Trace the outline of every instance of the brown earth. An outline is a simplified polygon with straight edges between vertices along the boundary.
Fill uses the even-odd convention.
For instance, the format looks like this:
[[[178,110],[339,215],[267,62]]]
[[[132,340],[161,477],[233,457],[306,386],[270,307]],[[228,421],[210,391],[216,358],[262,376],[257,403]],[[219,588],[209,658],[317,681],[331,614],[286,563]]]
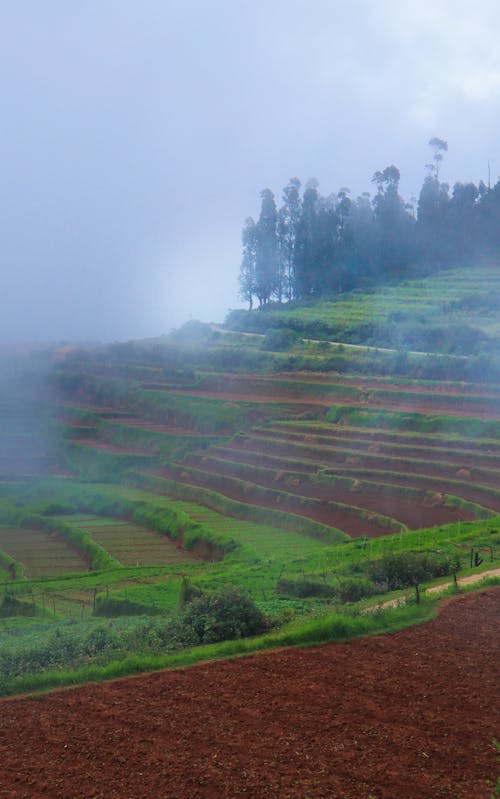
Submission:
[[[440,446],[437,440],[430,446],[426,443],[422,445],[407,444],[403,438],[391,442],[378,440],[371,440],[362,433],[352,434],[348,436],[342,431],[333,430],[326,435],[320,434],[310,434],[285,430],[277,426],[267,426],[251,432],[256,436],[264,436],[316,446],[342,447],[346,450],[358,450],[383,454],[389,457],[403,457],[432,460],[440,460],[455,464],[459,467],[468,466],[479,466],[492,469],[500,469],[500,451],[496,453],[474,449],[470,446],[466,449],[450,448],[447,443]]]
[[[258,431],[253,431],[249,435],[226,443],[224,447],[239,450],[246,450],[287,457],[300,460],[313,460],[316,464],[327,465],[336,468],[344,466],[349,467],[357,466],[382,471],[391,471],[412,475],[433,476],[445,480],[460,480],[458,465],[432,459],[431,451],[427,459],[417,459],[401,457],[392,457],[382,453],[345,449],[341,447],[323,446],[289,440],[283,437],[274,438],[255,435]],[[472,477],[474,483],[498,489],[500,481],[500,471],[475,467],[470,472],[468,479]]]
[[[311,442],[324,438],[348,440],[362,440],[372,443],[378,444],[379,442],[399,445],[412,444],[422,447],[434,449],[459,450],[473,452],[479,459],[485,454],[500,454],[500,443],[491,440],[469,439],[455,439],[440,433],[413,433],[407,430],[395,432],[379,429],[366,428],[332,424],[328,426],[323,424],[319,426],[315,423],[303,422],[299,425],[295,423],[292,428],[288,422],[281,422],[268,423],[260,432],[264,435],[266,431],[284,434],[295,431]]]
[[[307,649],[292,649],[63,691],[37,698],[24,698],[0,701],[0,797],[15,799],[213,799],[238,797],[291,799],[488,799],[498,768],[492,739],[499,736],[498,637],[500,633],[500,590],[496,589],[450,601],[435,621],[394,634]]]
[[[294,478],[288,477],[286,471],[275,471],[266,478],[260,473],[248,474],[247,479],[266,488],[283,490],[299,497],[305,497],[326,502],[331,501],[364,509],[376,514],[382,514],[403,523],[411,530],[459,521],[471,521],[476,517],[471,511],[457,507],[446,507],[443,496],[435,493],[433,498],[426,499],[424,495],[416,496],[406,496],[395,487],[371,487],[365,483],[360,483],[357,490],[349,490],[334,483],[312,482],[307,474]],[[201,458],[201,462],[193,456],[187,456],[182,462],[200,468],[206,468],[212,476],[216,474],[233,476],[245,480],[245,473],[238,474],[238,464],[212,458]],[[331,524],[338,526],[333,519]]]
[[[376,388],[398,392],[405,391],[439,394],[455,396],[499,397],[500,389],[493,384],[481,384],[476,382],[466,383],[449,382],[440,380],[430,381],[407,380],[400,382],[395,378],[373,376],[367,379],[336,374],[333,378],[331,373],[295,372],[282,372],[278,375],[266,375],[267,379],[278,382],[283,380],[318,384],[348,385],[362,390],[369,391]],[[256,377],[250,373],[245,376],[250,380]]]
[[[193,472],[182,471],[182,466],[175,467],[166,467],[145,472],[153,475],[171,479],[177,482],[209,489],[221,494],[235,501],[260,507],[283,511],[305,517],[340,530],[353,537],[377,537],[388,533],[386,526],[378,522],[374,513],[363,519],[359,510],[355,507],[339,508],[324,501],[311,499],[290,493],[265,494],[257,483],[240,481],[230,477],[200,470]]]
[[[461,480],[457,476],[452,480],[443,480],[442,476],[436,477],[408,473],[402,474],[380,469],[368,469],[363,466],[353,467],[338,465],[328,469],[325,473],[335,476],[342,476],[354,479],[359,479],[396,487],[428,490],[460,497],[500,513],[500,498],[494,495],[486,488]],[[297,469],[305,473],[313,474],[317,472],[318,466],[317,461],[303,459],[299,461],[294,461],[282,456],[265,453],[257,449],[253,451],[240,448],[233,442],[229,441],[223,446],[212,447],[209,451],[231,460],[238,458],[238,462],[253,464],[284,471]]]

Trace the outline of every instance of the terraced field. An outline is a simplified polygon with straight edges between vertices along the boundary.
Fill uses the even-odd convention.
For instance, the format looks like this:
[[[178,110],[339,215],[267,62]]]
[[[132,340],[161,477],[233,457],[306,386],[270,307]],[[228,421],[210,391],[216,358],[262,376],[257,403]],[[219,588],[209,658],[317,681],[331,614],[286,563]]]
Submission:
[[[260,558],[273,558],[283,563],[290,560],[316,557],[320,558],[324,552],[324,545],[319,541],[296,534],[281,528],[236,519],[222,514],[202,505],[198,505],[177,500],[172,500],[172,506],[186,513],[191,517],[213,529],[225,534],[242,544],[249,545],[253,548]]]
[[[30,578],[47,577],[55,577],[66,574],[87,571],[90,567],[82,555],[59,535],[41,530],[21,528],[12,528],[0,526],[0,550],[22,565],[25,576]]]
[[[130,670],[158,667],[161,657],[191,657],[178,649],[207,642],[193,625],[186,632],[183,612],[196,597],[241,588],[267,617],[265,625],[291,623],[282,640],[297,643],[331,639],[330,615],[340,614],[335,636],[368,623],[368,614],[344,609],[353,602],[359,610],[408,598],[405,619],[423,617],[426,608],[416,607],[420,594],[442,577],[462,577],[497,568],[500,542],[500,367],[488,338],[484,350],[467,355],[458,336],[457,353],[400,351],[361,341],[367,314],[394,329],[408,324],[403,311],[413,301],[412,322],[426,332],[426,312],[437,326],[444,316],[470,326],[468,278],[448,295],[449,314],[434,286],[396,288],[300,309],[289,307],[284,319],[298,322],[288,350],[269,350],[276,308],[254,314],[260,333],[250,334],[196,322],[194,340],[184,331],[152,341],[69,352],[58,359],[47,378],[44,410],[31,419],[36,391],[31,394],[29,412],[12,396],[9,414],[17,422],[0,441],[12,440],[0,459],[0,551],[5,627],[10,626],[12,612],[34,613],[33,627],[62,621],[82,624],[82,659],[75,665],[69,656],[60,668],[108,668]],[[98,616],[125,616],[152,617],[137,623],[138,637],[131,633],[124,651],[111,628],[92,630]],[[2,677],[0,661],[0,691],[18,690],[16,664]],[[34,675],[41,685],[56,661],[39,663],[34,656]],[[396,580],[387,571],[392,558],[407,575]],[[499,332],[492,318],[481,329],[493,338]],[[345,332],[344,341],[325,340],[330,331]],[[315,326],[324,340],[314,341]]]
[[[163,490],[175,496],[171,484],[190,487],[190,499],[201,505],[210,503],[210,496],[224,497],[242,507],[259,507],[313,520],[353,537],[376,537],[384,534],[483,518],[500,513],[500,387],[494,383],[405,379],[393,380],[380,375],[355,376],[317,372],[290,372],[276,375],[202,369],[183,379],[169,377],[153,367],[149,372],[139,371],[130,394],[122,394],[112,407],[91,402],[92,397],[72,399],[62,412],[70,426],[66,434],[74,449],[68,451],[72,468],[90,458],[102,459],[102,469],[125,474],[127,469],[168,480]],[[107,386],[122,386],[125,374],[116,363],[107,369],[100,365],[100,376]],[[211,504],[212,509],[222,510],[220,500]],[[186,499],[180,490],[177,499]]]
[[[201,453],[189,453],[181,463],[173,463],[158,473],[171,479],[212,490],[242,502],[283,508],[292,513],[306,516],[341,530],[351,536],[373,536],[404,528],[415,529],[491,516],[500,511],[500,444],[491,440],[474,440],[437,434],[432,437],[404,432],[398,433],[313,422],[280,422],[266,425],[236,436],[222,445],[213,446]]]
[[[94,516],[80,516],[76,515],[70,518],[72,523],[87,531],[93,540],[103,547],[111,556],[124,566],[141,566],[168,565],[196,560],[194,556],[170,540],[164,535],[131,522]]]

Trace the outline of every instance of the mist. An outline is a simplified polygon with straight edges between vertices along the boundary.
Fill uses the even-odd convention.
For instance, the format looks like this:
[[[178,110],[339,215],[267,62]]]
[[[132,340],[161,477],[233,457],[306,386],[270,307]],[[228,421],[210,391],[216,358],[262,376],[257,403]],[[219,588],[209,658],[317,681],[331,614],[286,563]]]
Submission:
[[[431,136],[445,137],[450,146],[441,178],[449,182],[488,179],[488,161],[493,182],[500,173],[496,136],[500,114],[500,59],[495,39],[500,25],[500,8],[493,0],[472,8],[466,2],[386,2],[376,5],[366,0],[349,3],[278,1],[271,7],[262,0],[247,6],[219,0],[212,3],[115,0],[99,4],[68,4],[58,0],[26,0],[3,8],[0,52],[2,121],[0,200],[0,341],[112,341],[165,334],[192,317],[215,322],[242,304],[237,295],[243,220],[258,213],[259,191],[268,186],[278,197],[290,176],[317,177],[324,195],[348,185],[354,195],[369,190],[372,173],[394,162],[401,171],[403,196],[418,194],[429,158],[427,143]]]

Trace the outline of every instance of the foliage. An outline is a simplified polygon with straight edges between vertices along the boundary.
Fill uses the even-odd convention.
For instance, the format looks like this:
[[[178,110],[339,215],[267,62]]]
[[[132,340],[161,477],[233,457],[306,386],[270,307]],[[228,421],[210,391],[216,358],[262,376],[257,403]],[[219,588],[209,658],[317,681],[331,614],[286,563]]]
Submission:
[[[191,601],[181,616],[182,623],[192,629],[196,635],[198,643],[212,643],[255,635],[263,632],[267,625],[265,617],[253,601],[244,593],[240,589],[229,587],[222,591],[211,594],[203,595]]]
[[[241,295],[251,306],[254,294],[264,308],[272,296],[278,301],[323,296],[368,285],[472,263],[486,256],[491,260],[499,257],[498,223],[500,218],[500,180],[493,186],[456,183],[450,195],[449,185],[439,180],[439,167],[448,143],[434,136],[429,142],[433,156],[415,208],[414,201],[406,202],[399,193],[400,172],[394,164],[376,171],[372,180],[378,190],[371,201],[367,193],[353,199],[348,189],[340,189],[338,193],[323,196],[319,193],[317,180],[308,181],[302,195],[300,181],[293,177],[283,191],[283,206],[277,210],[273,193],[268,189],[263,189],[259,222],[247,218],[243,232],[243,258],[240,274]]]
[[[396,590],[415,585],[426,580],[455,573],[460,569],[461,561],[458,555],[431,556],[408,552],[397,555],[393,554],[387,555],[368,564],[367,571],[370,578],[376,583],[386,587],[390,590]]]
[[[276,593],[286,596],[296,598],[317,597],[330,598],[335,595],[335,588],[327,583],[303,578],[289,578],[281,577],[276,586]]]
[[[260,349],[272,351],[286,351],[291,349],[297,341],[298,335],[296,332],[287,328],[271,328],[266,333]]]

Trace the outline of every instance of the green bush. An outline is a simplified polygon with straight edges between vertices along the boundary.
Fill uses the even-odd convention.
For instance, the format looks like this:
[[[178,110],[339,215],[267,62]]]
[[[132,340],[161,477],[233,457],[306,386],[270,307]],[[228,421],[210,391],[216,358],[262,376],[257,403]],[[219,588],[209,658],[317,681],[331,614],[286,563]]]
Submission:
[[[236,639],[261,633],[266,629],[267,625],[265,617],[253,601],[244,592],[235,588],[229,587],[220,592],[204,595],[194,600],[188,605],[181,618],[181,622],[195,633],[198,643],[214,643],[220,641]]]
[[[366,578],[347,577],[339,580],[335,587],[335,592],[341,603],[356,602],[366,597],[371,596],[379,591],[372,581]]]
[[[460,558],[456,555],[447,555],[439,556],[421,555],[409,552],[398,554],[389,554],[368,564],[367,573],[374,583],[385,586],[390,590],[396,590],[415,585],[423,581],[455,573],[459,570],[461,563]]]
[[[264,339],[261,346],[261,349],[267,351],[279,351],[277,352],[287,351],[291,349],[297,341],[299,337],[297,332],[288,328],[271,328],[266,331]]]
[[[295,598],[319,597],[326,598],[333,597],[336,593],[334,587],[323,582],[296,578],[285,578],[281,577],[278,581],[276,588],[276,593]]]

